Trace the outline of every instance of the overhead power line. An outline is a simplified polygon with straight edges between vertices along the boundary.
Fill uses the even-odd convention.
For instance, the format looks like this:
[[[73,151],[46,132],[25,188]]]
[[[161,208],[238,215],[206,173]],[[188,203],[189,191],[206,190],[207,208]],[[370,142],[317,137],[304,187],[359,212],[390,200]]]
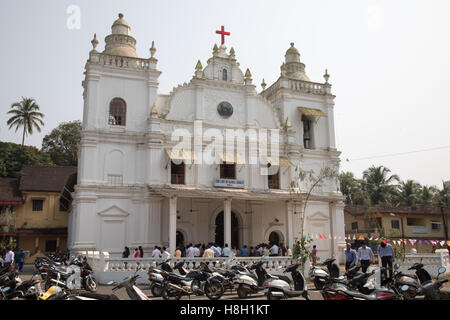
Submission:
[[[347,162],[353,161],[366,160],[372,159],[389,157],[405,155],[409,154],[425,152],[438,150],[450,148],[450,146],[443,146],[439,147],[432,148],[426,149],[424,149],[412,151],[397,153],[389,154],[374,156],[365,157],[352,159],[346,159]]]

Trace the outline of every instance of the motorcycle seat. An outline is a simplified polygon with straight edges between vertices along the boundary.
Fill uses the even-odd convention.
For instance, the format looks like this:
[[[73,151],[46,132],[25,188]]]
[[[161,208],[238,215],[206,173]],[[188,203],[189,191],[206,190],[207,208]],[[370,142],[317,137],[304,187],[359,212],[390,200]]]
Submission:
[[[119,300],[119,299],[116,295],[112,294],[110,295],[106,294],[102,294],[86,292],[87,293],[84,293],[80,294],[80,296],[88,298],[90,298],[98,300]]]
[[[284,291],[284,294],[289,297],[297,297],[303,294],[304,291],[299,291],[293,290],[295,291]]]
[[[342,291],[354,298],[360,298],[366,300],[371,300],[371,299],[375,300],[376,298],[376,294],[373,293],[368,295],[358,292],[360,291],[352,290],[347,288],[343,289],[344,288],[340,289]]]

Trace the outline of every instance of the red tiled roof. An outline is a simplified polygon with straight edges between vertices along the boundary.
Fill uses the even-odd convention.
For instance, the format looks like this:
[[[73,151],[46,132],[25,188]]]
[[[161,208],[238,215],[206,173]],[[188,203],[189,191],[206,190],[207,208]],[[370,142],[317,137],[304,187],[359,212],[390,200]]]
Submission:
[[[71,166],[23,166],[19,189],[22,191],[37,191],[58,192],[62,192],[70,176],[77,173],[77,167]]]
[[[22,203],[23,200],[22,195],[19,189],[19,183],[18,179],[12,178],[0,178],[0,204],[11,204]]]

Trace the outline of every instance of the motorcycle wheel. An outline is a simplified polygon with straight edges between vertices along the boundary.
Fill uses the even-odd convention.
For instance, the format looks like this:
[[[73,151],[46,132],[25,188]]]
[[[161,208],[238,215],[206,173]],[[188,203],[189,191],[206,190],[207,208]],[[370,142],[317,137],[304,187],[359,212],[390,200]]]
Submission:
[[[154,283],[152,283],[152,285],[150,287],[151,292],[154,297],[161,297],[163,288],[162,287],[161,285]]]
[[[243,299],[247,298],[248,294],[248,292],[246,288],[241,284],[240,284],[237,289],[237,293],[239,298],[242,299]]]
[[[221,298],[224,293],[224,288],[222,284],[218,282],[214,282],[211,284],[205,283],[205,289],[204,287],[205,295],[211,300],[217,300]]]
[[[96,281],[92,278],[88,276],[87,278],[86,276],[85,283],[84,281],[86,291],[94,292],[97,291],[97,285]]]
[[[271,291],[270,290],[267,294],[267,300],[280,300],[280,298],[278,297],[273,296]]]
[[[173,290],[171,290],[166,286],[164,286],[161,293],[161,297],[165,300],[180,300],[182,293],[177,292]]]
[[[317,279],[319,278],[315,278],[314,281],[314,285],[317,290],[322,290],[324,286],[324,282],[323,284],[322,282]]]
[[[201,287],[201,282],[197,279],[196,279],[192,281],[191,286],[191,291],[198,296],[204,295],[203,294]]]
[[[441,291],[439,294],[440,301],[441,300],[450,300],[450,292],[446,291]]]

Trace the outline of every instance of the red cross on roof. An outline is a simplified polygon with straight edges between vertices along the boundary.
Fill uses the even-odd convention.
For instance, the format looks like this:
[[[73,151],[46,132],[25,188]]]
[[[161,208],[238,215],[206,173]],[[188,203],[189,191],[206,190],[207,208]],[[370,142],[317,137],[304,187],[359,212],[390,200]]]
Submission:
[[[216,34],[221,34],[221,44],[224,45],[225,41],[225,35],[228,36],[230,35],[230,32],[226,32],[224,26],[221,26],[221,30],[216,30]]]

